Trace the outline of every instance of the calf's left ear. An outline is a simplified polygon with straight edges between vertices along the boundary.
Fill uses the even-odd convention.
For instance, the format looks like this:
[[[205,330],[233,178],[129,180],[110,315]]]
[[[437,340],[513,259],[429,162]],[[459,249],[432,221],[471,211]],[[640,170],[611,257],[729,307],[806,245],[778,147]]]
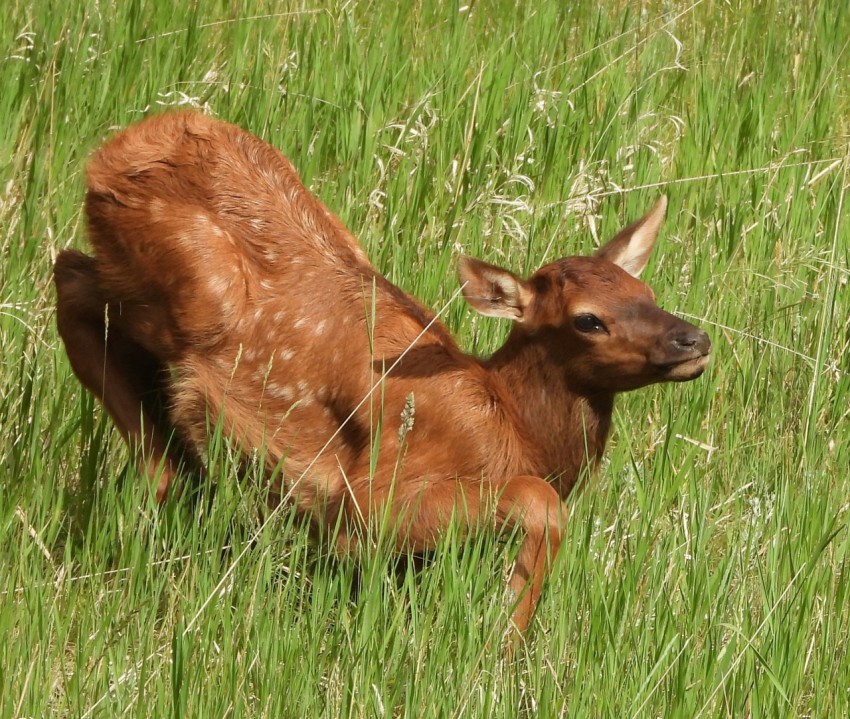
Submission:
[[[667,205],[667,197],[663,194],[653,207],[644,217],[625,228],[595,253],[599,257],[606,259],[617,265],[633,276],[638,277],[646,266],[665,216]]]
[[[467,256],[462,256],[458,263],[458,275],[464,298],[470,306],[482,315],[509,319],[521,322],[526,318],[534,293],[529,285],[510,271]]]

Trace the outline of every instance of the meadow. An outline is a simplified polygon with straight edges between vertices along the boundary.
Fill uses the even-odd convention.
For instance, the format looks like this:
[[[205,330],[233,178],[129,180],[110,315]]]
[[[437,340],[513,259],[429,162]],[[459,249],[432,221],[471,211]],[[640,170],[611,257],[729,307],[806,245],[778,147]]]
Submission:
[[[844,0],[720,0],[408,2],[150,2],[9,0],[0,14],[0,639],[0,717],[850,717],[850,207],[850,5]],[[226,442],[210,438],[210,486],[159,509],[110,421],[74,378],[56,332],[51,267],[60,249],[85,247],[82,202],[86,158],[110,133],[155,112],[188,105],[238,124],[282,149],[310,188],[353,230],[380,271],[441,314],[464,348],[487,356],[508,332],[505,323],[478,317],[456,296],[455,261],[462,251],[526,274],[560,256],[588,253],[666,192],[669,216],[645,277],[663,306],[710,332],[713,363],[695,383],[651,387],[619,397],[606,458],[588,489],[573,499],[564,544],[525,644],[509,659],[500,650],[510,610],[502,583],[517,542],[448,535],[424,567],[399,566],[379,547],[357,564],[311,543],[298,516],[262,514],[263,488],[236,463]]]

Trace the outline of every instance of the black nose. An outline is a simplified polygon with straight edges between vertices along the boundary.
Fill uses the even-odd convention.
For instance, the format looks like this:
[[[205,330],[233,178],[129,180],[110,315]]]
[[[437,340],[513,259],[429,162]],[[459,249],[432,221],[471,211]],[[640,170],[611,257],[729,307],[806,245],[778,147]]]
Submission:
[[[683,352],[696,352],[704,356],[709,353],[711,346],[710,340],[706,332],[695,329],[684,332],[680,332],[674,335],[671,340],[674,349]]]

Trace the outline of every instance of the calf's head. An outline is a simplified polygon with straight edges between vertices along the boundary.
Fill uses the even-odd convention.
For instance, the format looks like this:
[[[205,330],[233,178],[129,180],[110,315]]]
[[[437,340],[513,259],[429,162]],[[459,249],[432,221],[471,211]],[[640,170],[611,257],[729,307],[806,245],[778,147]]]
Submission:
[[[534,346],[544,349],[553,365],[563,367],[567,384],[579,391],[617,392],[665,381],[688,381],[701,375],[708,362],[711,344],[706,333],[658,307],[652,289],[637,278],[647,263],[665,214],[667,202],[663,195],[649,213],[620,232],[591,257],[569,257],[547,264],[525,280],[504,269],[467,257],[460,258],[459,276],[467,303],[483,315],[512,319],[516,323],[509,340],[515,347]]]

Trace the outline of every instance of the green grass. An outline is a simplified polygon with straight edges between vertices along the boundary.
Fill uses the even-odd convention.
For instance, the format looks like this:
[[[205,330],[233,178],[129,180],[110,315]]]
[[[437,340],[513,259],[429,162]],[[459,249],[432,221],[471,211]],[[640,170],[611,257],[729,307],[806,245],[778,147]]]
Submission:
[[[850,446],[850,228],[848,213],[850,106],[850,7],[844,0],[648,2],[453,2],[247,3],[70,2],[10,0],[0,15],[0,342],[0,707],[3,717],[79,716],[416,717],[840,717],[850,715]],[[609,452],[594,485],[574,500],[568,534],[527,643],[510,662],[498,650],[509,612],[501,583],[515,544],[448,536],[424,570],[399,569],[379,550],[357,565],[310,544],[298,518],[276,514],[258,535],[262,491],[220,452],[212,452],[219,493],[202,512],[183,500],[158,511],[109,421],[73,378],[53,323],[52,263],[59,249],[84,246],[81,207],[85,158],[110,132],[161,108],[186,103],[248,128],[284,150],[312,189],[347,222],[386,276],[437,309],[455,292],[454,261],[461,250],[524,272],[560,255],[586,252],[651,205],[663,188],[672,201],[660,246],[646,275],[662,304],[710,330],[715,350],[708,374],[692,384],[649,388],[620,398]],[[456,299],[444,315],[466,349],[487,354],[507,328],[475,317]]]

